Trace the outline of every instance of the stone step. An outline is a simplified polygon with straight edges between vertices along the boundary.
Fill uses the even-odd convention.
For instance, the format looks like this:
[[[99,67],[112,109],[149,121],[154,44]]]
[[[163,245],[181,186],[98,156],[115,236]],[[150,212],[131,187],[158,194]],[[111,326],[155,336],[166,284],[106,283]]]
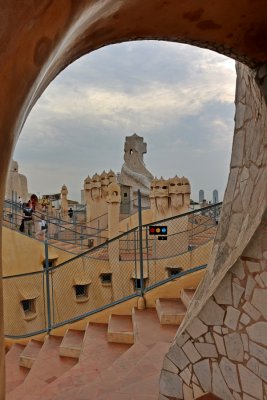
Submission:
[[[174,337],[177,330],[177,325],[161,325],[158,318],[156,309],[152,309],[139,310],[135,308],[133,310],[133,321],[136,341],[141,343],[145,345],[153,345],[159,341],[164,342],[171,343]]]
[[[49,244],[55,245],[54,244],[58,243],[58,241],[54,239],[49,239]]]
[[[19,365],[19,359],[20,355],[25,348],[25,346],[20,344],[13,344],[12,346],[6,354],[5,357],[6,380],[6,393],[8,393],[14,389],[22,383],[26,377],[29,371],[29,369]]]
[[[76,245],[68,242],[62,241],[51,239],[50,238],[49,243],[52,244],[54,246],[61,248],[67,249],[68,248],[73,246],[77,246]]]
[[[87,250],[85,249],[80,249],[82,248],[78,245],[64,242],[52,240],[50,240],[49,243],[54,246],[61,249],[72,253],[79,254],[85,251]]]
[[[200,245],[204,244],[210,240],[214,238],[213,237],[201,236],[202,237],[197,237],[190,240],[190,245],[196,246],[200,246]]]
[[[144,310],[133,310],[134,323],[126,316],[112,315],[111,321],[112,333],[116,332],[119,325],[121,333],[129,332],[129,326],[133,325],[137,333],[137,341],[127,350],[119,348],[120,354],[111,365],[111,359],[106,365],[106,355],[111,346],[123,346],[115,343],[108,343],[106,340],[108,336],[105,324],[101,326],[97,324],[89,325],[85,332],[82,350],[79,363],[64,375],[48,385],[42,392],[32,396],[28,396],[27,400],[68,400],[77,399],[81,400],[98,399],[102,396],[107,396],[106,399],[125,399],[151,400],[156,398],[155,393],[158,393],[158,382],[163,356],[167,351],[177,329],[177,325],[160,325],[155,308]],[[144,397],[135,397],[138,393],[138,383],[135,379],[144,384]],[[130,397],[131,390],[136,394]],[[131,376],[139,376],[133,379]],[[123,330],[121,323],[123,319]]]
[[[27,343],[27,344],[25,348],[20,355],[19,360],[19,365],[26,368],[30,369],[34,363],[36,359],[43,344],[44,343],[33,339]]]
[[[131,368],[127,368],[124,374],[118,376],[116,380],[105,381],[101,386],[100,384],[96,399],[100,400],[109,400],[126,399],[137,400],[141,399],[146,400],[153,400],[158,398],[159,389],[158,385],[164,357],[169,348],[169,344],[165,342],[158,342],[151,347],[144,355],[140,354],[140,357],[136,364]],[[92,400],[95,398],[89,395],[87,400]]]
[[[126,315],[119,315],[111,314],[109,318],[108,331],[108,340],[109,342],[118,343],[122,343],[133,344],[134,342],[134,333],[133,329],[132,316]]]
[[[43,394],[37,398],[30,398],[26,400],[81,400],[98,399],[98,393],[104,389],[108,392],[116,387],[116,382],[123,378],[140,360],[150,349],[150,348],[139,343],[135,343],[125,352],[118,358],[107,368],[100,372],[98,376],[93,380],[89,381],[85,379],[81,385],[78,375],[76,381],[71,378],[67,387],[58,386],[58,391],[53,393],[52,395],[47,393]],[[86,371],[86,367],[85,365],[82,372]],[[117,345],[114,343],[110,343],[110,345]],[[83,379],[81,375],[80,374],[80,379]]]
[[[64,250],[72,254],[73,254],[73,256],[79,255],[80,254],[86,251],[87,250],[83,250],[79,248],[72,248],[68,249],[61,249]]]
[[[73,249],[75,249],[79,248],[79,246],[75,244],[69,243],[67,244],[66,244],[63,246],[61,246],[65,248],[63,249],[66,249],[70,251]]]
[[[23,383],[9,394],[8,400],[20,400],[26,398],[31,394],[38,393],[45,387],[67,371],[75,365],[77,361],[73,358],[63,357],[59,356],[59,347],[63,337],[53,336],[47,336],[41,349],[29,373]]]
[[[181,293],[180,297],[182,301],[186,308],[186,309],[188,308],[191,301],[196,291],[196,289],[190,288],[188,289],[181,289]]]
[[[58,242],[57,245],[57,247],[59,247],[65,250],[68,250],[75,246],[74,244],[65,242]]]
[[[131,345],[127,344],[111,343],[107,342],[107,324],[89,323],[86,329],[84,337],[82,352],[80,356],[79,363],[66,373],[46,387],[38,396],[32,396],[27,400],[53,399],[57,399],[59,395],[68,397],[67,393],[71,390],[78,392],[79,388],[83,385],[92,383],[101,373],[108,368],[120,357],[130,349]]]
[[[79,359],[81,353],[83,342],[84,335],[84,331],[69,329],[68,329],[64,336],[59,348],[59,352],[60,356],[74,358]]]
[[[183,303],[180,299],[170,299],[158,298],[156,301],[156,308],[159,320],[161,324],[167,324],[180,325],[183,319],[186,312],[186,308]]]

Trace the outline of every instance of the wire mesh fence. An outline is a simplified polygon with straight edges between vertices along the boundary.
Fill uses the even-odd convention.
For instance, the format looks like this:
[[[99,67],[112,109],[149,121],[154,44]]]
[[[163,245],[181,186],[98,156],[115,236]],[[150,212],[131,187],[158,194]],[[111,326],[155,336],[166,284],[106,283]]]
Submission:
[[[67,320],[72,321],[90,313],[95,310],[116,302],[127,297],[135,294],[132,279],[132,271],[131,267],[120,262],[118,248],[116,241],[112,241],[108,246],[103,245],[90,254],[85,257],[81,257],[68,261],[64,264],[51,269],[50,276],[53,295],[52,308],[52,325],[57,326],[63,323]]]
[[[132,216],[138,212],[138,197],[136,196],[132,199],[129,200],[129,196],[125,197],[124,198],[124,193],[122,193],[122,198],[120,208],[120,220],[123,220],[128,218]],[[150,208],[150,204],[147,202],[147,198],[143,198],[141,206],[142,211],[143,211]]]
[[[142,295],[141,291],[145,291],[167,280],[196,269],[207,264],[220,215],[221,203],[201,209],[152,223],[155,229],[162,227],[166,228],[165,240],[159,240],[160,235],[152,234],[149,224],[136,227],[111,240],[108,240],[57,266],[49,266],[48,262],[43,270],[32,274],[11,276],[3,278],[4,298],[9,300],[5,305],[5,315],[19,316],[21,322],[17,323],[15,318],[6,318],[5,334],[10,337],[27,335],[44,331],[48,331],[53,328],[79,319],[131,297]]]
[[[3,298],[7,301],[4,301],[4,331],[6,336],[11,337],[21,337],[36,334],[47,331],[48,324],[47,303],[47,295],[46,288],[45,271],[39,271],[35,273],[3,277]]]
[[[97,227],[90,226],[82,223],[78,223],[75,217],[71,219],[62,219],[46,213],[37,210],[33,213],[32,220],[33,220],[32,227],[30,234],[34,238],[40,229],[39,224],[43,218],[47,223],[46,238],[55,244],[55,241],[65,242],[71,244],[75,244],[85,251],[99,244],[106,242],[107,238],[107,228],[99,228],[99,223],[96,223]],[[15,230],[19,230],[24,217],[24,207],[17,203],[5,199],[3,213],[3,225]],[[20,233],[29,234],[25,230]]]

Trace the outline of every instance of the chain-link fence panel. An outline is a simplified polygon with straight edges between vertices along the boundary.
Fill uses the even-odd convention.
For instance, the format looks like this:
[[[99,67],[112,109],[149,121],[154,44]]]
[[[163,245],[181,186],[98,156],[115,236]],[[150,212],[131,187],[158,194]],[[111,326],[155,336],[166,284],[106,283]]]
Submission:
[[[154,231],[152,235],[151,225],[144,225],[133,229],[111,240],[107,240],[103,243],[55,267],[48,267],[48,262],[44,271],[30,274],[7,277],[3,279],[5,306],[5,335],[10,336],[22,336],[45,331],[57,326],[80,319],[92,313],[133,296],[140,294],[141,288],[148,288],[180,273],[202,265],[207,264],[210,255],[220,213],[221,205],[216,205],[152,223]],[[81,246],[86,246],[84,241],[89,240],[87,236],[81,239]],[[74,231],[76,235],[84,236],[83,231]],[[15,210],[19,217],[21,211]],[[167,239],[159,240],[160,236]],[[159,229],[160,234],[154,234]],[[12,207],[13,218],[15,212]]]
[[[157,283],[167,278],[178,274],[182,271],[202,265],[207,264],[211,253],[221,209],[221,204],[179,215],[148,225],[143,226],[143,237],[146,242],[146,251],[144,251],[144,262],[146,262],[148,278],[148,285]]]
[[[34,273],[5,277],[3,277],[4,318],[4,331],[6,336],[11,337],[20,337],[45,332],[47,329],[48,324],[47,305],[47,289],[45,275],[44,271]]]
[[[101,245],[84,255],[72,259],[57,267],[49,268],[49,272],[52,291],[51,308],[51,314],[52,326],[58,326],[64,323],[78,319],[89,314],[94,311],[105,307],[135,294],[134,273],[134,261],[125,264],[120,259],[118,240],[112,240],[105,244]]]

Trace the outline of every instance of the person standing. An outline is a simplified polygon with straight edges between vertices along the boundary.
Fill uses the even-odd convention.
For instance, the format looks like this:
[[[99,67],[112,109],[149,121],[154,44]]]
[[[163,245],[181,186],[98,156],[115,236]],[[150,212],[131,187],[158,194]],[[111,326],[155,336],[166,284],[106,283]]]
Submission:
[[[71,207],[68,212],[68,215],[70,219],[71,221],[73,217],[73,210]]]
[[[21,207],[22,209],[23,202],[21,197],[19,195],[18,201],[19,207]]]
[[[32,236],[33,234],[33,209],[31,208],[30,201],[28,201],[28,202],[24,208],[23,210],[24,216],[24,232],[29,235],[27,236]]]
[[[38,230],[36,234],[36,239],[41,240],[45,240],[45,235],[48,229],[48,226],[46,221],[45,220],[45,216],[43,215],[41,215],[41,219],[39,223],[38,224]]]

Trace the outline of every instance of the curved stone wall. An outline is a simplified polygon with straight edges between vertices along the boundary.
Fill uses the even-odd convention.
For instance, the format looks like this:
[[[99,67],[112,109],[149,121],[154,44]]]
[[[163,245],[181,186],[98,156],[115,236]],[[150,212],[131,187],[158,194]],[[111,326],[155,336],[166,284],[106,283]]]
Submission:
[[[265,0],[218,0],[211,2],[200,0],[196,4],[190,0],[81,0],[45,0],[39,1],[19,0],[0,0],[0,77],[1,81],[0,102],[0,147],[1,151],[0,172],[1,189],[0,194],[0,203],[3,204],[4,192],[4,185],[13,150],[22,127],[32,107],[48,85],[62,69],[81,56],[108,44],[138,39],[157,39],[188,43],[201,47],[209,48],[255,67],[267,61],[266,51],[267,17]],[[266,127],[266,109],[253,75],[243,67],[239,67],[241,76],[237,97],[236,129],[235,133],[231,172],[225,201],[224,214],[219,231],[209,274],[204,285],[210,284],[207,296],[203,286],[198,292],[198,298],[205,294],[205,302],[212,296],[221,280],[241,255],[259,226],[266,206],[266,148],[263,152],[263,131]],[[0,320],[0,400],[4,399],[4,382],[3,326]],[[183,330],[199,311],[204,303],[196,301],[190,312]],[[265,70],[258,70],[257,81],[266,95]],[[0,300],[0,315],[3,315],[2,300]],[[254,102],[249,102],[248,94],[253,97]],[[0,299],[2,292],[0,283]]]
[[[201,285],[198,289],[183,324],[178,331],[175,341],[166,356],[160,382],[160,391],[163,399],[193,399],[202,393],[211,392],[224,400],[233,399],[265,399],[267,391],[267,260],[267,151],[266,143],[267,117],[266,104],[260,88],[255,81],[255,73],[239,63],[237,67],[236,113],[230,175],[224,199],[221,217],[208,270]]]

